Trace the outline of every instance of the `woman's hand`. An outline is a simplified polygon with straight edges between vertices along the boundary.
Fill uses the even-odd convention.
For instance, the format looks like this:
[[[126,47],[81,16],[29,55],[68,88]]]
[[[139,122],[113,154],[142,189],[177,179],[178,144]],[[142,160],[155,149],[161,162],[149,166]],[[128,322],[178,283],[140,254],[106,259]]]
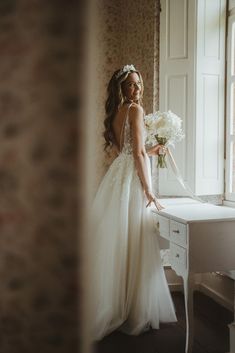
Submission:
[[[157,200],[155,196],[152,192],[148,191],[145,192],[145,193],[148,200],[148,202],[146,206],[147,207],[149,207],[153,201],[153,203],[154,203],[158,211],[162,210],[160,209],[164,209],[164,208]]]
[[[167,147],[164,145],[158,144],[156,145],[155,145],[149,148],[147,152],[149,156],[150,155],[153,155],[166,154],[167,150]]]

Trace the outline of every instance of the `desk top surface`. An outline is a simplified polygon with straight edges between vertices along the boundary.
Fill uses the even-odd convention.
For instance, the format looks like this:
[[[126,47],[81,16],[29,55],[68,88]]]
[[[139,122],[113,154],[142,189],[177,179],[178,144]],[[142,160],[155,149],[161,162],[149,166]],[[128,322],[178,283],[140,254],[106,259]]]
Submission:
[[[173,198],[171,199],[161,199],[157,200],[165,207],[162,211],[157,211],[156,208],[151,210],[154,212],[162,216],[173,219],[183,223],[205,222],[218,221],[235,221],[235,209],[229,207],[223,206],[219,206],[207,203],[201,203],[192,199],[188,198]]]

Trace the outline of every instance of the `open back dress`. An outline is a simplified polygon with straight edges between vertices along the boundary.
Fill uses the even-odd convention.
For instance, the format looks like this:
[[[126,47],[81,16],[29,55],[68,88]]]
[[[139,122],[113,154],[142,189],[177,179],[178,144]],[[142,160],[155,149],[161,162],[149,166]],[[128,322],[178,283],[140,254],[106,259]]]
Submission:
[[[99,186],[92,209],[91,220],[90,248],[91,276],[89,281],[90,285],[91,301],[92,336],[93,340],[99,340],[116,329],[131,335],[137,335],[151,328],[159,329],[159,322],[176,322],[176,317],[174,307],[165,276],[161,261],[157,235],[154,228],[153,215],[150,208],[146,208],[147,201],[134,163],[131,129],[129,119],[129,104],[123,125],[121,150],[118,156],[112,163]],[[148,158],[149,185],[151,185],[150,162]]]

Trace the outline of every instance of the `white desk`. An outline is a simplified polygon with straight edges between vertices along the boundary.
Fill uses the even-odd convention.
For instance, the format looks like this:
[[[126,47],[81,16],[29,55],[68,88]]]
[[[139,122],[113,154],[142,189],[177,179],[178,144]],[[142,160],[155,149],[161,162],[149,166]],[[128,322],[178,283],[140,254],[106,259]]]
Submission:
[[[192,352],[193,338],[193,304],[194,274],[201,273],[219,271],[227,271],[235,269],[235,209],[198,202],[191,199],[184,198],[180,199],[159,199],[160,203],[166,208],[158,212],[153,209],[156,228],[159,230],[160,236],[168,240],[170,249],[170,262],[172,267],[179,276],[183,277],[186,315],[186,343],[185,352],[188,353]],[[232,349],[230,353],[235,353]],[[230,338],[230,342],[234,339]]]

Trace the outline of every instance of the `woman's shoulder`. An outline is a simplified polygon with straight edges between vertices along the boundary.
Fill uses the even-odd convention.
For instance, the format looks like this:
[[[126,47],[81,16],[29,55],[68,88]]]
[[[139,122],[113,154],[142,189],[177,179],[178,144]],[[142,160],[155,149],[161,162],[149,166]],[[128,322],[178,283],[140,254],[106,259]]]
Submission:
[[[141,116],[142,117],[144,112],[143,107],[139,104],[134,102],[132,103],[131,104],[129,110],[130,119],[132,119],[138,116]]]
[[[135,111],[139,111],[143,112],[143,108],[140,104],[133,102],[132,102],[130,106],[130,110]]]

